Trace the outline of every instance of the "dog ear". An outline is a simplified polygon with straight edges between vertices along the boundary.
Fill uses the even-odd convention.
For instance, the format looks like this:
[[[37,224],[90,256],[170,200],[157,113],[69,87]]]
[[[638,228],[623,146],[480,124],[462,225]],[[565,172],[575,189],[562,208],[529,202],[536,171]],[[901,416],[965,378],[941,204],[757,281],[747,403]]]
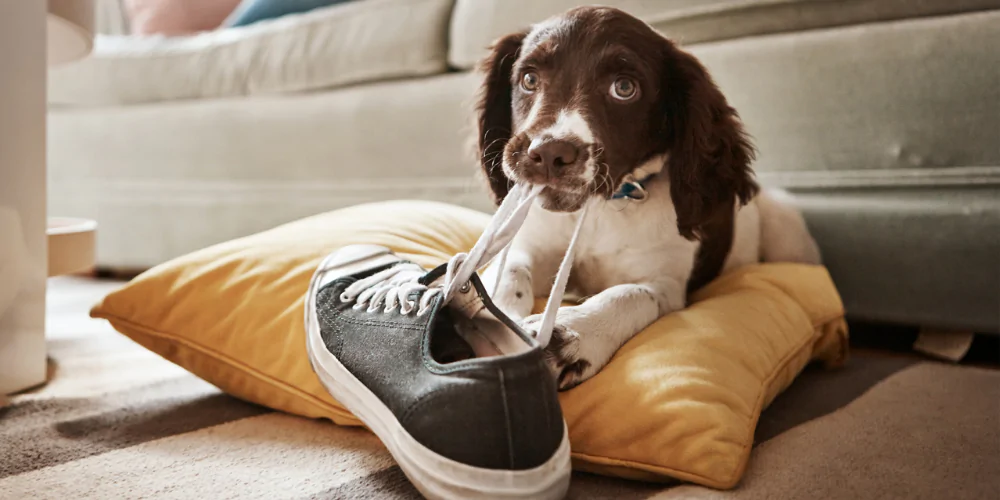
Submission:
[[[694,57],[670,44],[663,67],[661,90],[662,113],[666,120],[664,134],[668,143],[667,171],[680,234],[687,239],[698,239],[704,235],[704,226],[723,217],[731,216],[736,200],[742,205],[750,201],[759,190],[750,165],[755,157],[754,148],[737,113],[729,104],[702,64]]]
[[[490,48],[490,54],[479,63],[479,70],[484,77],[477,106],[478,120],[478,148],[479,160],[494,197],[495,203],[499,204],[508,193],[511,183],[503,171],[502,166],[504,149],[512,134],[512,67],[518,57],[522,42],[526,35],[526,31],[508,35],[495,41]]]

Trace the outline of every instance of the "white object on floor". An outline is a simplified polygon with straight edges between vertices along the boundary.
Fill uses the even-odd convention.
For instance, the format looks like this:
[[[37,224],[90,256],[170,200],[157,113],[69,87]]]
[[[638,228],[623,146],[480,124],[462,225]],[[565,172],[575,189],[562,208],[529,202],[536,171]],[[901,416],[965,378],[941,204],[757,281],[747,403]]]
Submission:
[[[944,331],[928,329],[922,329],[913,345],[913,349],[917,351],[933,357],[953,362],[957,362],[964,358],[968,352],[974,339],[974,332],[964,332]]]

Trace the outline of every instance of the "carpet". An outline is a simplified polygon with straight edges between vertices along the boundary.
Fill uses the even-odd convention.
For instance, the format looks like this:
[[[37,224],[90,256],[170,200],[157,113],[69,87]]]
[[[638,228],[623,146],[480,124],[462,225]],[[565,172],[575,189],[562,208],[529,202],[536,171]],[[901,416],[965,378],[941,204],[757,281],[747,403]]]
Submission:
[[[92,303],[118,284],[75,278],[50,279],[48,326],[51,380],[45,387],[11,397],[7,408],[0,408],[0,498],[148,498],[209,499],[420,498],[376,438],[365,431],[287,415],[237,400],[142,348],[85,314]],[[569,498],[648,499],[741,499],[804,498],[843,499],[1000,499],[1000,370],[927,362],[916,358],[865,353],[854,356],[845,368],[833,371],[810,368],[761,415],[750,465],[741,485],[733,491],[718,491],[690,485],[647,484],[575,473]]]

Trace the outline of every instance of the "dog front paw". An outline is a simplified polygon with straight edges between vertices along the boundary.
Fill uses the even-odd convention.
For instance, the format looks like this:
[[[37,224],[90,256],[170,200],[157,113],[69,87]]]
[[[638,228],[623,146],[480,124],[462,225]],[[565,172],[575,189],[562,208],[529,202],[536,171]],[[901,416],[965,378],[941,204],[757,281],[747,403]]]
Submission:
[[[553,328],[550,340],[544,350],[549,368],[557,382],[559,390],[565,390],[575,387],[593,375],[592,364],[581,356],[581,337],[579,333],[566,325],[561,324],[557,321]],[[541,315],[533,315],[524,319],[521,325],[535,336],[541,323]]]

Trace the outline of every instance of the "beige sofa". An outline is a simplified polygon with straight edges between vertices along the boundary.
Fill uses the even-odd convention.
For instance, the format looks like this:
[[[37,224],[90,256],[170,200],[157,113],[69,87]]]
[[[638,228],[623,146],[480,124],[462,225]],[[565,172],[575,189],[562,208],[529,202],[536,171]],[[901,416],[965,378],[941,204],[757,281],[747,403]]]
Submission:
[[[492,39],[579,3],[566,0],[366,0],[245,27],[177,39],[129,37],[114,0],[103,0],[106,35],[100,36],[91,59],[52,73],[49,88],[50,212],[99,220],[98,260],[107,267],[145,267],[211,244],[265,229],[289,220],[353,204],[396,198],[434,199],[490,210],[469,151],[470,102],[479,83],[470,69]],[[1000,332],[1000,139],[1000,0],[611,0],[606,3],[631,11],[686,46],[708,66],[746,122],[761,152],[756,167],[761,183],[795,191],[853,318]]]

